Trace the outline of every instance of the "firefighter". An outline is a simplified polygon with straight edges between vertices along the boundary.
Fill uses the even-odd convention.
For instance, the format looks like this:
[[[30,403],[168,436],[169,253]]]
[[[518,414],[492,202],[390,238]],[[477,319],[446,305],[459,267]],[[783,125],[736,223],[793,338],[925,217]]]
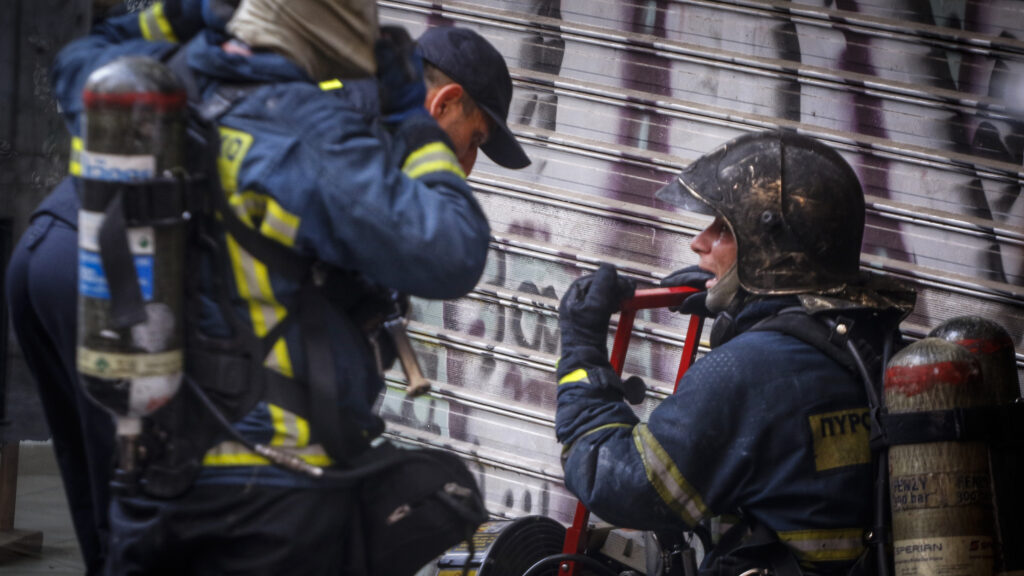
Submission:
[[[862,537],[872,525],[872,481],[868,400],[861,374],[842,343],[829,340],[829,330],[810,337],[798,328],[842,325],[832,332],[853,341],[869,373],[880,376],[885,341],[898,345],[898,323],[913,308],[913,292],[859,271],[865,208],[861,187],[853,170],[837,152],[817,140],[788,132],[769,131],[741,136],[691,163],[657,195],[665,201],[715,217],[712,223],[691,241],[700,263],[669,276],[663,284],[696,286],[702,291],[683,302],[684,312],[714,316],[709,351],[682,377],[677,390],[641,422],[622,398],[620,379],[609,365],[606,344],[609,318],[635,286],[608,263],[572,284],[560,302],[561,357],[558,367],[556,434],[562,445],[566,486],[602,519],[622,527],[669,531],[696,531],[716,543],[701,563],[701,573],[735,576],[753,568],[788,575],[801,568],[819,574],[845,570],[866,552]]]
[[[382,385],[375,323],[393,302],[361,296],[398,292],[429,298],[456,298],[473,287],[483,269],[489,235],[487,222],[441,129],[424,108],[425,92],[415,52],[401,52],[402,38],[391,33],[375,54],[376,8],[372,2],[245,0],[224,27],[208,27],[191,39],[220,2],[164,2],[143,13],[109,20],[61,51],[54,68],[55,91],[74,137],[82,124],[82,88],[92,70],[121,55],[144,55],[166,60],[182,40],[188,68],[204,101],[225,95],[221,87],[249,85],[216,120],[220,139],[217,180],[235,217],[300,260],[318,262],[301,280],[256,257],[214,217],[204,221],[217,248],[199,252],[196,318],[187,325],[190,342],[252,342],[271,333],[270,352],[259,360],[261,371],[224,370],[237,365],[217,357],[213,372],[196,369],[195,378],[245,389],[247,383],[304,383],[325,371],[333,373],[336,402],[326,405],[333,417],[319,421],[266,400],[236,418],[235,431],[245,439],[269,445],[315,467],[343,464],[336,454],[355,457],[383,427],[370,408]],[[315,482],[281,469],[199,421],[199,411],[180,392],[147,432],[140,489],[113,498],[107,574],[170,573],[336,574],[346,569],[358,574],[344,546],[356,532],[350,491],[320,488]],[[324,311],[328,363],[312,370],[306,353],[313,342],[298,319],[273,332],[275,326],[302,315],[300,293],[311,285],[316,278],[332,291],[331,308]],[[340,435],[326,435],[324,420],[342,421]],[[187,359],[205,351],[188,349]]]
[[[417,42],[423,54],[425,83],[427,88],[425,107],[450,137],[456,154],[464,171],[469,175],[475,163],[478,150],[482,150],[494,162],[504,167],[518,169],[528,166],[531,162],[506,124],[512,94],[512,82],[503,58],[496,48],[478,33],[470,29],[451,26],[440,26],[429,29],[418,38]]]

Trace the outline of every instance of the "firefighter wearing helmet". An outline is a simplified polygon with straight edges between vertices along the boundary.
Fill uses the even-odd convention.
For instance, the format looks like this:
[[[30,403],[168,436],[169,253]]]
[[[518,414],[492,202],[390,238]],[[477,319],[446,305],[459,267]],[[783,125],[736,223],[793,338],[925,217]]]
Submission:
[[[702,574],[737,575],[754,568],[782,573],[800,567],[818,573],[841,572],[867,556],[864,536],[873,525],[869,403],[863,373],[881,376],[884,348],[898,345],[898,324],[913,307],[913,292],[858,270],[864,220],[864,198],[856,174],[837,152],[817,140],[790,132],[769,131],[741,136],[691,163],[657,195],[664,201],[713,216],[715,220],[690,243],[699,263],[665,277],[662,285],[689,285],[702,290],[685,301],[680,311],[714,316],[710,352],[695,363],[683,377],[675,394],[664,400],[642,423],[622,399],[618,377],[609,365],[606,344],[609,318],[635,286],[608,264],[573,283],[560,302],[561,358],[558,367],[556,434],[565,447],[563,462],[567,486],[599,517],[618,526],[669,532],[697,531],[711,547],[700,568]],[[849,350],[852,344],[866,370],[859,370]]]

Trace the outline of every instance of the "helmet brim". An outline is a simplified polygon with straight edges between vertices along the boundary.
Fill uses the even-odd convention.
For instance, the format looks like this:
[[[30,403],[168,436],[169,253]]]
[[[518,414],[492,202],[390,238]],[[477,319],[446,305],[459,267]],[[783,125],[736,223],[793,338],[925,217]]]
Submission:
[[[654,194],[657,199],[687,211],[710,216],[719,216],[708,203],[702,199],[698,193],[687,185],[680,174],[676,176],[668,183]]]

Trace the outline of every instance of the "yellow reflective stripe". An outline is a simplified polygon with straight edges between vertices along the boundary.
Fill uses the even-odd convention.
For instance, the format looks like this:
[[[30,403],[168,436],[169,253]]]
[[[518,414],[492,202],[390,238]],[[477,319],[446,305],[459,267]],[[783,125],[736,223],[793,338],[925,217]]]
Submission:
[[[645,424],[639,424],[634,427],[633,436],[634,442],[643,462],[648,479],[662,499],[686,521],[689,525],[693,526],[704,518],[707,512],[707,508],[698,492],[683,476],[670,457]]]
[[[319,83],[319,86],[322,91],[328,91],[335,90],[339,89],[343,87],[343,83],[338,79],[329,79]]]
[[[259,231],[264,235],[290,247],[294,246],[294,242],[300,223],[299,217],[287,211],[272,198],[266,196],[266,212]]]
[[[275,299],[270,283],[269,274],[265,265],[254,258],[238,244],[232,236],[226,234],[228,250],[238,292],[243,299],[247,301],[254,333],[262,338],[287,315],[287,310]],[[266,362],[269,367],[288,377],[293,376],[293,369],[284,339],[279,339],[275,344]]]
[[[305,447],[309,441],[309,428],[308,421],[293,413],[273,404],[267,404],[275,432],[270,444],[272,446],[299,447]]]
[[[204,456],[203,465],[212,467],[221,466],[253,466],[270,465],[269,461],[265,458],[248,450],[245,446],[240,443],[232,441],[225,441],[208,450]],[[277,449],[293,455],[312,465],[319,466],[330,466],[333,462],[320,445],[313,445],[299,448],[290,448],[286,447]]]
[[[287,412],[281,408],[272,404],[268,404],[268,410],[275,432],[270,442],[271,446],[290,446],[294,447],[294,441],[293,436],[290,432],[288,424]]]
[[[139,14],[139,24],[143,37],[148,41],[165,41],[175,43],[179,42],[164,12],[164,6],[162,2],[157,2]]]
[[[862,538],[863,530],[854,528],[846,529],[783,531],[778,532],[778,537],[796,551],[798,558],[801,562],[821,562],[848,561],[856,559],[864,550]]]
[[[228,202],[236,214],[243,222],[247,227],[252,228],[255,222],[261,221],[266,211],[266,196],[250,191],[240,193],[238,192],[231,193],[228,198]]]
[[[240,167],[253,141],[253,137],[245,132],[221,126],[219,130],[221,141],[221,147],[217,162],[218,172],[221,178],[221,186],[225,193],[230,194],[238,191],[237,179]]]
[[[564,376],[559,380],[558,384],[561,385],[563,384],[577,382],[587,378],[587,372],[583,369],[577,369]]]
[[[579,437],[570,445],[563,446],[561,453],[562,458],[564,459],[572,449],[581,439],[593,434],[602,430],[616,428],[629,428],[633,425],[625,423],[613,423],[600,426],[586,432]]]
[[[294,244],[294,238],[300,220],[282,208],[270,197],[250,191],[237,192],[238,174],[245,157],[253,142],[253,137],[248,133],[221,126],[219,130],[221,139],[221,146],[217,162],[222,188],[228,196],[228,201],[244,224],[252,227],[254,221],[261,221],[261,232],[290,246]],[[275,299],[267,267],[249,254],[228,234],[227,241],[231,263],[239,296],[247,301],[254,333],[262,338],[287,315],[287,310]],[[275,343],[265,362],[268,367],[288,377],[293,377],[293,368],[286,342],[282,337]],[[273,221],[269,226],[273,233],[269,235],[263,228],[270,213]]]
[[[441,142],[432,142],[411,153],[407,158],[402,168],[403,172],[411,178],[417,178],[429,173],[444,171],[452,172],[465,179],[465,174],[462,170],[455,155],[447,145]]]
[[[293,247],[300,223],[300,218],[296,215],[289,212],[270,196],[251,191],[246,191],[241,193],[236,192],[230,195],[228,201],[242,221],[251,227],[256,222],[260,223],[259,232],[264,235],[286,246]]]
[[[83,140],[79,137],[76,136],[71,138],[71,144],[69,156],[69,173],[73,176],[81,176],[81,155],[83,148]]]

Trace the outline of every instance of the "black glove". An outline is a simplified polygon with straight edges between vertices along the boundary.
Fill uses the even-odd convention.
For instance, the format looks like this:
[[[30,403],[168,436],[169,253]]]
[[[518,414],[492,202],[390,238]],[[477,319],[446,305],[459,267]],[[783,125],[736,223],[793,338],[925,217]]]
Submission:
[[[715,316],[706,308],[707,291],[705,287],[707,281],[714,278],[714,274],[701,269],[695,264],[670,273],[659,282],[662,287],[676,287],[683,286],[695,288],[701,291],[686,298],[680,305],[669,307],[670,310],[684,314],[711,317]]]
[[[375,45],[375,52],[382,114],[386,122],[393,123],[399,122],[410,116],[418,114],[427,114],[424,104],[426,92],[423,76],[423,68],[421,51],[404,28],[397,26],[381,26],[380,36]]]
[[[155,14],[161,11],[179,43],[184,44],[205,27],[219,31],[224,31],[238,4],[239,0],[162,0],[158,8],[155,3],[146,9]]]
[[[594,274],[582,277],[573,282],[561,300],[559,307],[559,324],[561,340],[561,358],[558,365],[557,376],[559,380],[565,375],[577,369],[608,365],[607,339],[610,316],[619,310],[622,300],[631,297],[636,289],[632,279],[618,276],[616,269],[612,264],[603,263]]]

